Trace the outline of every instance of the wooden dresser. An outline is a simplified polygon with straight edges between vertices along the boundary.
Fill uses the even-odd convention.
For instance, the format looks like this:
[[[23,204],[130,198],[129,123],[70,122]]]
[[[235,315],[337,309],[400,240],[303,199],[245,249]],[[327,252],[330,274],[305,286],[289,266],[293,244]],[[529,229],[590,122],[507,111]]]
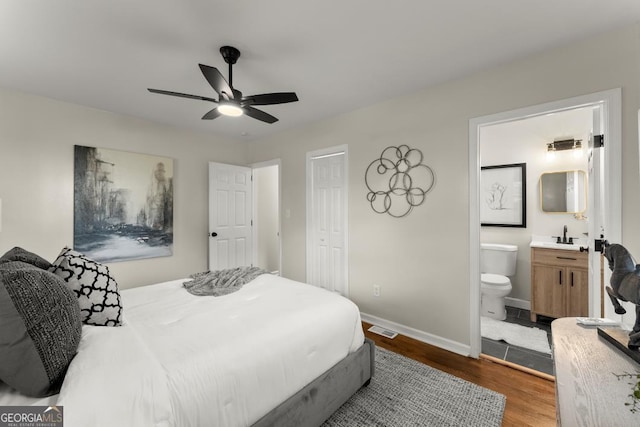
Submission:
[[[539,314],[550,317],[556,318],[572,316],[577,317],[588,317],[588,253],[571,250],[531,247],[531,320],[535,322]]]
[[[633,392],[633,385],[638,381],[625,378],[618,379],[615,374],[640,374],[640,365],[598,335],[596,327],[578,325],[575,318],[563,318],[552,321],[553,355],[556,380],[556,395],[557,421],[559,426],[595,426],[599,427],[640,426],[640,412],[632,413],[625,403],[633,401],[629,395]]]

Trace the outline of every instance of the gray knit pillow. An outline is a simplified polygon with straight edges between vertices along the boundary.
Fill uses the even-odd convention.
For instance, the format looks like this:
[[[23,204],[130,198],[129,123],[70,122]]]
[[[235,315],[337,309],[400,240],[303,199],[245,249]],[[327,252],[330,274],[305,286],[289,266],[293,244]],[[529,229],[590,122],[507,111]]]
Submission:
[[[20,247],[14,247],[3,255],[0,259],[0,264],[11,261],[21,261],[35,266],[46,270],[51,267],[51,263],[38,255],[34,253],[28,251]]]
[[[0,264],[0,361],[0,380],[26,395],[37,397],[47,396],[58,392],[69,364],[77,351],[81,336],[80,312],[76,298],[60,278],[47,271],[21,261],[11,261]]]

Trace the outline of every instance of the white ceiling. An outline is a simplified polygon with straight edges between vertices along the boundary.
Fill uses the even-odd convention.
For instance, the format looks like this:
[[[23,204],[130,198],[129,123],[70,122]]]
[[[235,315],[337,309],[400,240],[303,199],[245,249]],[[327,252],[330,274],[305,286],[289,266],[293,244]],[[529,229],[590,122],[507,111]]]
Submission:
[[[237,138],[254,139],[329,117],[485,69],[594,34],[637,22],[640,18],[640,0],[395,0],[333,0],[311,1],[287,0],[84,0],[0,0],[0,86],[109,111],[136,116],[168,124]],[[217,49],[225,44],[235,46],[243,53],[233,70],[233,85],[246,95],[282,91],[295,91],[300,99],[298,103],[259,107],[281,120],[271,125],[246,117],[235,118],[221,117],[210,122],[200,119],[213,105],[206,102],[147,93],[149,87],[218,98],[198,69],[198,62],[218,68],[227,77],[228,69]]]

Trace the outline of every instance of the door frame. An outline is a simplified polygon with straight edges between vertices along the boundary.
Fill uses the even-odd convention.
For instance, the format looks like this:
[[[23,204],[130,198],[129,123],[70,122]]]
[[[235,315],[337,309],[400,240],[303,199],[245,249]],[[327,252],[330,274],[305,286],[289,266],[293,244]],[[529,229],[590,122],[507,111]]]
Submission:
[[[344,154],[344,193],[345,202],[341,214],[343,218],[345,237],[343,266],[344,264],[344,272],[345,296],[349,297],[349,265],[348,261],[349,247],[349,217],[348,219],[349,180],[348,144],[335,146],[312,151],[306,153],[306,167],[305,171],[306,175],[306,282],[310,284],[311,273],[313,266],[311,254],[313,254],[313,245],[311,236],[313,228],[312,193],[313,177],[311,171],[311,166],[313,159],[321,157]]]
[[[469,310],[470,332],[470,356],[478,359],[481,349],[480,316],[480,223],[479,206],[480,184],[480,128],[486,126],[592,105],[601,104],[603,108],[604,120],[604,132],[607,136],[604,147],[605,151],[605,206],[609,209],[605,218],[605,229],[609,240],[614,242],[621,241],[621,208],[622,204],[621,189],[622,179],[621,164],[622,138],[621,118],[622,112],[620,88],[608,90],[503,112],[475,118],[469,119],[469,273],[470,305]],[[589,283],[589,313],[599,313],[599,303],[601,296],[599,284]]]
[[[282,226],[281,204],[282,196],[282,186],[281,179],[282,175],[281,170],[281,158],[274,159],[260,162],[249,165],[252,170],[252,176],[255,169],[273,166],[278,166],[278,198],[276,202],[278,209],[278,267],[279,275],[282,276],[282,238],[281,234]],[[257,265],[258,255],[258,232],[259,222],[257,216],[257,210],[258,204],[256,199],[258,194],[255,190],[255,182],[252,177],[253,197],[253,204],[252,219],[254,227],[252,229],[252,238],[253,248],[252,259],[253,265]]]

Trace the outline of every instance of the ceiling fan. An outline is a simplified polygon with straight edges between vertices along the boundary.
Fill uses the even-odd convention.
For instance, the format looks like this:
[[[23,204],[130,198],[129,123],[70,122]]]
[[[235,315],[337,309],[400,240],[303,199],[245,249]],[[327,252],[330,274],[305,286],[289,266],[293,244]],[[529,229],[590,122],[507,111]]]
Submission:
[[[218,100],[208,97],[163,90],[148,88],[149,92],[212,102],[218,104],[201,118],[209,121],[222,115],[233,116],[239,116],[244,114],[255,119],[268,123],[277,122],[277,118],[261,110],[253,107],[257,105],[271,105],[299,101],[295,92],[279,92],[245,96],[238,90],[233,87],[232,76],[232,67],[240,56],[240,50],[230,46],[224,46],[220,48],[220,52],[225,62],[229,64],[228,83],[217,68],[201,64],[199,66],[205,78],[218,95]]]

